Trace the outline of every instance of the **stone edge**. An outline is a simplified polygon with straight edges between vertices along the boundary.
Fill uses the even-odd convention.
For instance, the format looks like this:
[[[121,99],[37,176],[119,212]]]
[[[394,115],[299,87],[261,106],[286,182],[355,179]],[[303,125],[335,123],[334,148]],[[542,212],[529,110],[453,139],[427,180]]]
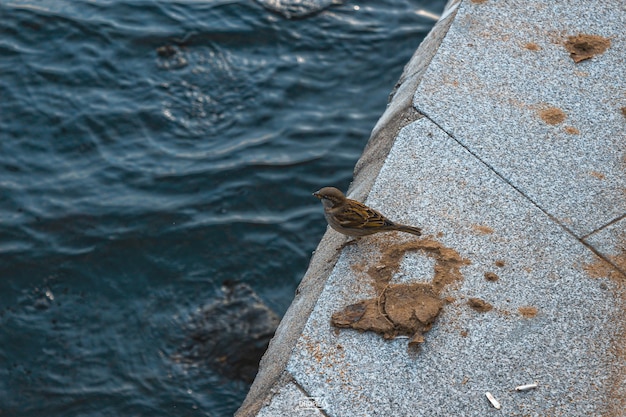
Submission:
[[[344,240],[339,234],[326,232],[313,255],[306,273],[296,291],[294,299],[278,327],[268,349],[261,360],[258,373],[244,401],[234,417],[255,416],[264,405],[269,404],[273,396],[281,386],[293,381],[286,368],[291,352],[300,336],[309,317],[340,254],[339,248]],[[369,193],[392,147],[398,133],[403,127],[423,117],[412,105],[413,96],[427,68],[446,35],[455,17],[460,0],[449,0],[442,16],[420,45],[408,63],[390,95],[387,108],[375,126],[363,152],[355,167],[354,178],[348,194],[353,198],[363,200]]]

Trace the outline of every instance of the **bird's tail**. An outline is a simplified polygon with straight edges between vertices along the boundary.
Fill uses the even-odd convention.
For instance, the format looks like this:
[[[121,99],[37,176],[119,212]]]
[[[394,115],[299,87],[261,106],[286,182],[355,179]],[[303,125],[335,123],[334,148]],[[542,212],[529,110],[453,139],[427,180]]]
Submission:
[[[397,230],[408,233],[418,236],[421,236],[422,232],[421,233],[421,228],[411,226],[401,225],[397,225]]]

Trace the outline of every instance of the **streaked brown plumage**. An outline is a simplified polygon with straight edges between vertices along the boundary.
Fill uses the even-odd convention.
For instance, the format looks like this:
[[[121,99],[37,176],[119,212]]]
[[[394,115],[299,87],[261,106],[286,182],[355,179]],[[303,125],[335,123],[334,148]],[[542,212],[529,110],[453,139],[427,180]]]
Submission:
[[[421,235],[421,228],[395,223],[377,211],[355,200],[349,199],[339,190],[333,187],[325,187],[312,194],[321,200],[324,207],[324,215],[329,225],[335,230],[348,236],[359,237],[381,232],[398,231],[409,233],[417,236]]]

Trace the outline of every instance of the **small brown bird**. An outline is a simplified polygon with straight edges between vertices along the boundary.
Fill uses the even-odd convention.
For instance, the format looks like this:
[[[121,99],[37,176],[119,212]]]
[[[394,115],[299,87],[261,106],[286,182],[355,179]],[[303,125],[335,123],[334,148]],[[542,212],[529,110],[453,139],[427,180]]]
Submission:
[[[349,199],[339,190],[333,187],[325,187],[312,194],[320,199],[323,205],[325,218],[330,226],[335,230],[348,236],[359,237],[381,232],[398,231],[409,233],[418,236],[422,235],[420,228],[395,223],[377,211],[355,200]]]

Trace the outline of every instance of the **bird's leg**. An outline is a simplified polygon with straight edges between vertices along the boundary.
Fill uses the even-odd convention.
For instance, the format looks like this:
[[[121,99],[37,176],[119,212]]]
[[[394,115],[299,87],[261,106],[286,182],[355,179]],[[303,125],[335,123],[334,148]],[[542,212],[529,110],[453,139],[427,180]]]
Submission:
[[[387,298],[383,299],[385,292],[389,287],[391,283],[387,283],[385,287],[377,298],[377,305],[379,313],[393,328],[394,324],[389,318],[387,313],[385,309],[384,302],[385,304]]]
[[[361,238],[360,236],[358,237],[350,238],[345,242],[338,248],[336,249],[339,251],[344,249],[345,247],[350,246],[357,243],[360,239]]]

